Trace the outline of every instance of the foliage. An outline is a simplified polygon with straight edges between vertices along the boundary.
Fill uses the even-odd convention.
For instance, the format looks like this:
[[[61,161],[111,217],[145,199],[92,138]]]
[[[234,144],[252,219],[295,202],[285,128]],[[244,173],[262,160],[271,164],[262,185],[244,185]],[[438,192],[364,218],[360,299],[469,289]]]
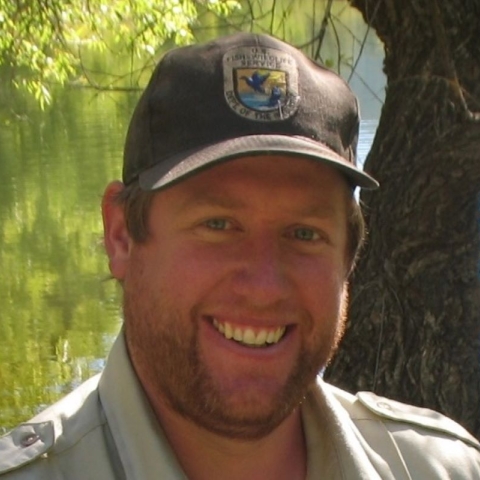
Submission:
[[[295,40],[312,58],[321,60],[330,67],[340,68],[341,64],[350,64],[355,60],[340,49],[340,38],[345,27],[340,17],[350,8],[344,1],[327,0],[90,0],[0,0],[0,74],[9,82],[2,84],[3,96],[10,96],[6,90],[9,84],[30,93],[42,107],[51,102],[55,86],[68,83],[80,86],[88,86],[100,90],[137,90],[148,75],[159,54],[172,46],[207,40],[217,35],[240,30],[265,32],[290,41]],[[333,54],[324,58],[321,53],[328,38],[336,44],[335,53],[330,46],[325,48]],[[364,40],[351,32],[352,44],[360,45]],[[106,66],[105,57],[111,62]]]
[[[81,60],[85,52],[98,50],[102,51],[109,50],[114,54],[117,47],[130,53],[132,59],[142,55],[152,56],[167,40],[181,45],[193,40],[192,29],[201,11],[207,11],[223,17],[239,6],[235,0],[115,0],[0,0],[0,67],[7,70],[14,85],[26,89],[43,105],[51,100],[51,84],[63,84],[76,75],[85,75]]]

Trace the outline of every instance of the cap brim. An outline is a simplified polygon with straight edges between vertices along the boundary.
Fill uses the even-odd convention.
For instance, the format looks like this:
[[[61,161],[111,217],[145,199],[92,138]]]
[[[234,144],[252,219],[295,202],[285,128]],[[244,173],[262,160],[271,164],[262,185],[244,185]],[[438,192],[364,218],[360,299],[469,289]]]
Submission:
[[[250,135],[227,140],[165,159],[152,167],[140,173],[139,182],[141,189],[147,191],[159,189],[179,180],[185,176],[190,175],[198,170],[206,168],[216,163],[244,156],[259,155],[284,154],[309,158],[331,166],[338,170],[348,178],[353,185],[368,189],[378,189],[379,183],[369,175],[356,167],[325,145],[303,137],[280,135]]]

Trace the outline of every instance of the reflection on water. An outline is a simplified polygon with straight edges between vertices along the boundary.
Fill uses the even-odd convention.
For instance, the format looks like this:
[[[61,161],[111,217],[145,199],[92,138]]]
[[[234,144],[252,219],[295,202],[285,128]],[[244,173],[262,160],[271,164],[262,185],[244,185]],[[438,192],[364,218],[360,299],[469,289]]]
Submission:
[[[100,243],[102,227],[99,212],[99,200],[106,182],[120,176],[122,141],[133,103],[129,97],[94,97],[91,92],[66,90],[59,95],[55,106],[43,114],[16,101],[8,106],[23,115],[15,117],[0,130],[0,305],[0,427],[7,427],[30,416],[40,407],[63,395],[101,368],[102,361],[119,326],[118,289],[114,281],[104,281],[109,274]]]
[[[39,112],[35,105],[18,94],[2,95],[0,115],[0,306],[0,433],[31,416],[69,391],[102,368],[106,354],[120,325],[119,288],[108,276],[108,270],[100,242],[102,229],[99,208],[100,197],[106,182],[120,177],[123,139],[128,121],[136,99],[135,94],[99,95],[83,90],[64,90],[56,95],[55,105],[46,112]],[[352,86],[361,98],[363,117],[358,157],[364,160],[373,138],[380,109],[384,80],[380,73],[382,58],[378,40],[369,39],[356,74],[352,76]],[[359,45],[354,42],[350,47],[350,54],[358,53]],[[351,73],[345,67],[341,73],[347,77]]]

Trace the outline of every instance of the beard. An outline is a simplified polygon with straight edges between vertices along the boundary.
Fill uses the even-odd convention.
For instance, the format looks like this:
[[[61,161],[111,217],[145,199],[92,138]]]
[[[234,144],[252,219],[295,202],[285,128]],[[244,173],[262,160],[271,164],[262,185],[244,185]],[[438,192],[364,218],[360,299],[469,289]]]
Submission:
[[[339,317],[328,331],[313,334],[305,333],[297,358],[280,390],[261,403],[258,392],[242,395],[241,404],[217,382],[203,359],[199,339],[199,324],[201,305],[195,306],[187,313],[160,299],[161,295],[135,279],[124,284],[124,310],[126,343],[132,364],[154,410],[160,420],[156,404],[163,402],[169,408],[186,419],[211,432],[231,439],[250,440],[260,439],[269,434],[299,406],[321,369],[325,367],[335,350],[343,332],[345,309],[343,303]],[[304,314],[303,323],[312,333],[315,320]],[[259,386],[264,380],[258,380]]]

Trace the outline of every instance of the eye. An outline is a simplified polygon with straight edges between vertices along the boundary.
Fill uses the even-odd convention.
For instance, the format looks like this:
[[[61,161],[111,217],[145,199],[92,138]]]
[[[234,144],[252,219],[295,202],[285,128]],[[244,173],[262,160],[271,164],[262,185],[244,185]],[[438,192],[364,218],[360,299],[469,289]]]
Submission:
[[[208,228],[214,230],[226,230],[232,227],[232,222],[226,219],[222,218],[213,218],[204,222],[204,225]]]
[[[314,229],[306,227],[298,227],[293,230],[292,235],[294,238],[303,241],[307,242],[311,242],[320,240],[321,237],[319,233]]]

